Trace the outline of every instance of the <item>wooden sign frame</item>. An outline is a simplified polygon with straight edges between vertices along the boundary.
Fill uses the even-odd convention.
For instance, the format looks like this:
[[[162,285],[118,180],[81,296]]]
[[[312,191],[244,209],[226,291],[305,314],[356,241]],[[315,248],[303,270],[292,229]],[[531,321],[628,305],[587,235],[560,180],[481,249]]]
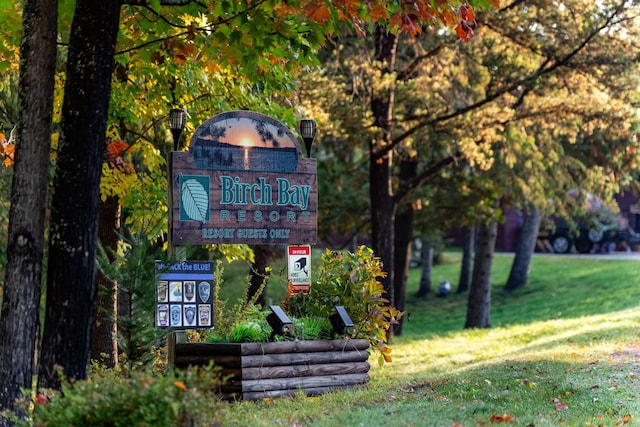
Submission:
[[[214,116],[203,123],[192,136],[188,152],[171,152],[169,159],[169,175],[170,237],[172,245],[223,244],[241,243],[248,244],[314,244],[317,238],[317,176],[315,159],[303,158],[299,142],[286,126],[271,117],[251,111],[233,111]]]

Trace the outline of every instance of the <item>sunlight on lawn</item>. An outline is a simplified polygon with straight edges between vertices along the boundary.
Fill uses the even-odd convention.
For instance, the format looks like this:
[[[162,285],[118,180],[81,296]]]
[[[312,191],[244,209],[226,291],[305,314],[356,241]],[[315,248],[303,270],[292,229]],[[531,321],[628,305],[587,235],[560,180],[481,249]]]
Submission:
[[[618,349],[621,341],[632,342],[639,339],[640,311],[636,308],[602,315],[587,316],[573,319],[552,320],[504,328],[465,330],[442,337],[435,336],[431,338],[417,341],[404,341],[399,337],[391,346],[393,350],[393,362],[384,367],[372,366],[371,378],[387,376],[401,378],[406,376],[417,377],[460,373],[466,370],[510,359],[532,360],[548,359],[575,363],[584,362],[593,359],[606,360],[607,356]]]

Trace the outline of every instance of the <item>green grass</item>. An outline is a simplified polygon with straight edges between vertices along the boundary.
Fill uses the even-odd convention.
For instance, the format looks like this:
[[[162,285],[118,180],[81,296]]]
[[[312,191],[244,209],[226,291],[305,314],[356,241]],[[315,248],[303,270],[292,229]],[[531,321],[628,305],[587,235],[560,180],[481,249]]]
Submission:
[[[462,426],[493,425],[502,420],[514,420],[517,426],[597,426],[640,425],[640,348],[638,335],[640,323],[640,271],[638,261],[624,260],[569,259],[560,257],[534,257],[528,286],[507,295],[502,290],[513,256],[499,255],[495,257],[492,278],[494,284],[491,317],[494,328],[479,330],[463,330],[466,313],[466,294],[453,294],[446,298],[431,296],[421,301],[414,297],[418,287],[420,270],[412,270],[409,279],[406,310],[412,314],[404,327],[404,333],[392,342],[394,362],[382,366],[372,365],[370,384],[362,389],[335,392],[312,398],[301,396],[264,401],[230,404],[219,413],[225,426],[355,426],[395,424],[405,426]],[[441,280],[449,280],[455,289],[458,278],[460,254],[446,253],[443,264],[435,266],[433,276],[434,290]],[[276,272],[268,296],[277,302],[284,291]],[[239,288],[235,286],[228,289],[230,295]],[[236,280],[228,278],[225,286]]]

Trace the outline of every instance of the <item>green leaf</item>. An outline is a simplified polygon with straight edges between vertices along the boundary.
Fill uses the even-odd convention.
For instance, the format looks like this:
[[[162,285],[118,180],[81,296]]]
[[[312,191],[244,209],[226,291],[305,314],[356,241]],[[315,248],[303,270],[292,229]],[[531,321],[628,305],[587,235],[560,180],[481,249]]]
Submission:
[[[183,184],[181,190],[181,199],[184,210],[188,217],[193,220],[199,221],[205,223],[209,207],[208,195],[201,183],[194,179],[188,179]]]

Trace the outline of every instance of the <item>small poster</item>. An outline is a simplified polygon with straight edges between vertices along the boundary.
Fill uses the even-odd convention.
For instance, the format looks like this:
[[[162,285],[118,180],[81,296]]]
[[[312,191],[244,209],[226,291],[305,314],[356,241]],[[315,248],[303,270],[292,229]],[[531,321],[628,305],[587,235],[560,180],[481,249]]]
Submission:
[[[213,294],[214,266],[212,262],[183,261],[175,264],[168,264],[156,261],[157,276],[156,315],[156,327],[178,330],[205,328],[213,328]]]
[[[157,307],[157,326],[160,327],[169,327],[169,305],[167,304],[159,304]]]
[[[173,305],[173,303],[170,307],[170,325],[173,326],[177,327],[182,326],[182,305]]]
[[[189,304],[191,305],[183,305],[183,320],[184,326],[189,327],[193,327],[197,326],[196,319],[197,321],[196,305]]]
[[[195,300],[195,290],[196,282],[194,281],[186,281],[185,280],[183,289],[184,291],[184,301],[187,302],[194,302]]]
[[[159,281],[158,284],[158,302],[167,302],[168,300],[169,289],[168,288],[168,282],[166,281]]]
[[[303,245],[299,246],[288,246],[288,279],[293,293],[309,293],[311,285],[311,249],[310,245]]]
[[[199,326],[204,327],[210,327],[212,324],[212,314],[211,305],[198,305],[198,322]]]
[[[198,284],[198,293],[200,300],[201,303],[205,303],[210,301],[209,300],[211,296],[211,285],[209,282],[203,281]]]
[[[182,289],[182,282],[178,281],[172,281],[170,282],[169,283],[169,300],[172,302],[181,302],[183,301],[182,294],[183,296]]]

